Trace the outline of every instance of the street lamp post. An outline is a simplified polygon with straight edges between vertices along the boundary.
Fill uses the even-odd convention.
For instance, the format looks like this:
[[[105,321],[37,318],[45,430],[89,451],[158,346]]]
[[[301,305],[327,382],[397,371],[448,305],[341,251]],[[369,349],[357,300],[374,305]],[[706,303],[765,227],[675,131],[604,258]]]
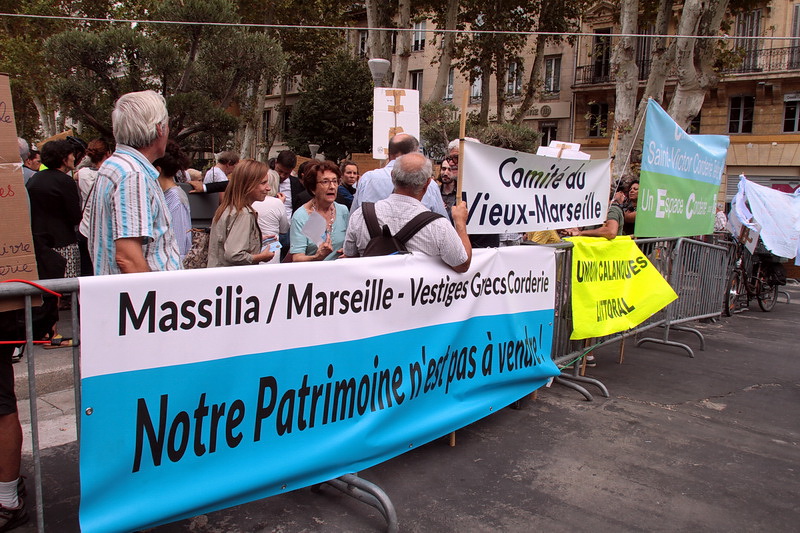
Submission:
[[[381,87],[384,79],[390,67],[390,61],[385,59],[378,58],[374,58],[367,61],[375,87]]]

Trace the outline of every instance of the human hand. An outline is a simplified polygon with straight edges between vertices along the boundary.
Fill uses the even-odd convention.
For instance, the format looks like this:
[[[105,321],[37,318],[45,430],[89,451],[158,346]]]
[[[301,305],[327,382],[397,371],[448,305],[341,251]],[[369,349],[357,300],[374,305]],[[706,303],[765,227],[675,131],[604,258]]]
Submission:
[[[203,182],[201,181],[188,181],[187,183],[191,185],[193,190],[190,191],[190,194],[195,193],[203,193],[204,191]]]
[[[465,201],[461,201],[454,205],[451,209],[451,215],[454,225],[458,227],[461,223],[465,228],[466,226],[468,215],[468,209]]]
[[[328,234],[325,241],[321,243],[318,247],[317,253],[315,255],[315,260],[323,260],[333,251],[331,241],[330,234]]]
[[[273,252],[267,249],[259,253],[253,255],[253,264],[266,263],[272,260],[275,256],[275,252]]]
[[[276,198],[280,200],[283,203],[285,203],[286,197],[284,193],[279,192],[276,194]]]

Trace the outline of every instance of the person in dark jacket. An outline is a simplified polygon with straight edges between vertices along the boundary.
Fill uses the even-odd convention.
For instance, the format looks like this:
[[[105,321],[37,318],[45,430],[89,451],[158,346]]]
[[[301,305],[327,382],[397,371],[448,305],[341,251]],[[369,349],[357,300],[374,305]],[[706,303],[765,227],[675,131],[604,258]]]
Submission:
[[[80,223],[82,214],[78,189],[75,182],[67,173],[75,169],[75,147],[66,139],[47,142],[41,149],[41,161],[48,169],[37,172],[26,183],[30,201],[32,234],[66,259],[67,263],[65,277],[76,277],[80,275],[80,257],[75,228]]]
[[[340,163],[340,169],[342,173],[342,181],[338,189],[336,202],[344,205],[350,209],[352,205],[354,195],[356,191],[356,184],[360,176],[357,164],[350,160],[345,160]]]

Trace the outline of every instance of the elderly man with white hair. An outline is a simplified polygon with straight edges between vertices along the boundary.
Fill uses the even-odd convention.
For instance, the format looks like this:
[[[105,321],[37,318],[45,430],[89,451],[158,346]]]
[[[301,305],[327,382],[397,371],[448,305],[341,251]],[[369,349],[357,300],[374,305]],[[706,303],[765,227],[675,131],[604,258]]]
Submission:
[[[181,269],[178,246],[170,225],[171,221],[169,211],[158,181],[159,173],[151,163],[164,155],[168,139],[168,115],[164,98],[152,90],[125,94],[119,98],[112,113],[112,127],[117,146],[113,155],[100,167],[91,200],[93,207],[89,220],[89,247],[94,266],[95,275]]]
[[[432,180],[432,165],[429,159],[418,153],[410,153],[397,158],[391,173],[394,189],[388,198],[375,202],[374,207],[379,226],[387,225],[393,236],[417,215],[427,210],[422,200]],[[466,272],[471,264],[472,248],[466,231],[467,207],[463,201],[452,207],[451,214],[453,221],[452,226],[446,217],[441,217],[427,224],[414,234],[405,244],[407,250],[440,258],[456,272]],[[344,244],[344,253],[348,258],[361,256],[370,240],[370,235],[360,206],[351,214]]]

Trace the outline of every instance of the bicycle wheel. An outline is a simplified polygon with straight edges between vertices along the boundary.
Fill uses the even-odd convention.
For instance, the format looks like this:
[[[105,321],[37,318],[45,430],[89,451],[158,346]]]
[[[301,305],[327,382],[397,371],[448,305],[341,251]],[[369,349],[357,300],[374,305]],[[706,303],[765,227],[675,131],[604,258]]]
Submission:
[[[723,310],[723,315],[730,317],[737,310],[739,297],[739,293],[741,286],[741,281],[740,274],[737,270],[733,271],[727,284],[726,289]]]
[[[765,283],[763,283],[757,298],[759,306],[763,312],[769,312],[774,308],[777,301],[778,286]]]

